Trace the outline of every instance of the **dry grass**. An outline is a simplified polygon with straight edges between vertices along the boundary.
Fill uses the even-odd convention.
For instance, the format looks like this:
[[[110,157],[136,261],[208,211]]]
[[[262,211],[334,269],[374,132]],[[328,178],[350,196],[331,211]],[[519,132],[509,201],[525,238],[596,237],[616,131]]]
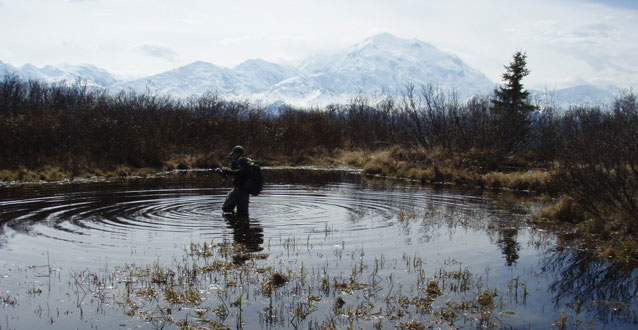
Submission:
[[[363,168],[366,163],[370,160],[369,153],[362,150],[345,150],[341,151],[337,158],[337,161],[342,164],[343,164],[357,168]]]
[[[543,209],[540,213],[532,218],[532,222],[541,224],[544,223],[570,223],[574,224],[583,222],[585,219],[585,214],[583,209],[579,207],[577,203],[569,196],[563,196],[559,201],[559,202]]]
[[[577,244],[582,248],[590,251],[604,259],[632,267],[638,264],[638,238],[635,233],[628,232],[621,226],[615,225],[614,221],[605,221],[590,214],[570,196],[565,195],[556,202],[546,207],[530,218],[529,223],[541,228],[550,229],[557,233],[559,240],[559,245],[572,245]]]
[[[309,149],[305,152],[290,156],[278,154],[264,155],[253,155],[264,165],[310,165],[323,167],[346,166],[362,169],[365,176],[374,176],[403,178],[424,183],[436,183],[453,184],[459,186],[475,186],[493,189],[506,189],[541,192],[553,192],[557,190],[549,172],[542,170],[534,170],[481,173],[481,169],[468,160],[472,155],[459,155],[451,156],[439,148],[427,151],[405,148],[396,146],[375,151],[358,149],[354,150],[327,150],[323,148]],[[0,170],[0,181],[16,181],[23,182],[58,181],[66,179],[100,177],[109,178],[153,175],[163,171],[179,169],[212,168],[221,166],[226,153],[217,153],[173,155],[159,167],[138,167],[122,165],[100,168],[80,168],[73,171],[64,171],[60,167],[48,166],[37,169],[28,169],[22,166],[17,170]]]
[[[403,178],[424,183],[453,184],[459,186],[471,186],[492,189],[504,189],[520,191],[531,191],[541,193],[557,193],[558,188],[549,171],[540,169],[524,169],[512,171],[490,171],[482,174],[483,169],[467,165],[472,163],[462,156],[451,157],[447,158],[441,149],[435,149],[429,152],[411,150],[395,147],[370,153],[364,157],[360,155],[351,163],[363,162],[363,174],[369,176],[377,176]]]
[[[500,316],[520,303],[513,300],[512,287],[496,287],[486,290],[486,283],[482,276],[475,276],[459,262],[448,259],[431,274],[424,268],[425,262],[421,257],[404,255],[402,259],[409,267],[401,271],[413,285],[408,291],[394,285],[393,266],[386,268],[385,263],[369,265],[362,260],[354,261],[352,274],[328,274],[322,268],[290,268],[277,272],[262,256],[250,257],[250,262],[239,264],[232,262],[236,254],[249,254],[244,247],[225,241],[220,243],[193,243],[185,249],[183,258],[176,258],[173,264],[165,265],[158,262],[145,266],[125,265],[112,272],[79,280],[107,305],[124,306],[123,313],[128,317],[159,321],[163,324],[189,329],[253,327],[258,320],[263,320],[269,328],[287,328],[292,324],[296,328],[313,328],[315,322],[331,326],[318,328],[347,328],[355,319],[359,326],[374,325],[380,328],[424,329],[433,324],[455,327],[455,323],[487,328],[504,326],[508,320]],[[258,305],[259,315],[243,316],[250,306]],[[526,284],[517,282],[514,290],[525,289]],[[388,265],[396,265],[399,259],[389,261]],[[319,308],[325,304],[331,304],[329,309]],[[93,284],[90,288],[87,281],[94,278]],[[378,281],[387,276],[388,281]],[[1,298],[10,303],[11,298]]]

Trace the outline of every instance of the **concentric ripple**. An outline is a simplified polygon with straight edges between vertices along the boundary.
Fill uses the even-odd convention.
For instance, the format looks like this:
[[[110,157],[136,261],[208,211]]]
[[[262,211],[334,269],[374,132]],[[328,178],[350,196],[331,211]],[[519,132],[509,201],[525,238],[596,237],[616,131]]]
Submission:
[[[443,215],[484,217],[486,213],[493,214],[482,197],[433,192],[425,188],[396,185],[366,185],[361,179],[321,184],[279,183],[268,184],[261,196],[251,197],[250,218],[242,224],[222,216],[221,207],[229,189],[211,183],[211,179],[193,178],[188,180],[164,178],[145,184],[103,184],[83,188],[71,187],[48,188],[43,191],[23,193],[21,198],[7,197],[0,199],[0,249],[5,251],[10,259],[32,258],[49,253],[57,256],[59,262],[77,263],[79,259],[87,263],[108,260],[126,261],[169,257],[176,251],[194,241],[225,239],[252,243],[255,249],[261,249],[264,242],[274,246],[289,238],[304,239],[306,244],[331,246],[345,241],[356,246],[372,245],[381,246],[378,242],[382,239],[389,245],[410,235],[409,227],[401,226],[403,213],[421,222]],[[419,228],[420,235],[424,236],[424,228]]]

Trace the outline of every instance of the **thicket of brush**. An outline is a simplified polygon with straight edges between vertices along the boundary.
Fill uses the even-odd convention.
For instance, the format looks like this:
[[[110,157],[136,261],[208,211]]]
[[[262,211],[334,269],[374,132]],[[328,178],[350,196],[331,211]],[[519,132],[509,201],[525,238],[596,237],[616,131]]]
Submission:
[[[439,175],[447,173],[440,168],[465,170],[481,175],[542,168],[551,171],[560,188],[581,206],[590,219],[599,219],[630,232],[638,231],[638,103],[633,92],[624,92],[610,107],[584,106],[562,110],[550,105],[538,105],[521,118],[509,117],[496,107],[492,96],[476,97],[461,102],[453,92],[443,91],[431,86],[417,87],[407,86],[401,97],[386,96],[372,100],[363,96],[356,98],[349,104],[307,109],[288,107],[273,110],[252,103],[224,100],[212,92],[196,98],[179,100],[149,92],[141,93],[130,91],[113,95],[78,84],[72,86],[23,80],[6,74],[0,82],[0,169],[39,168],[52,164],[71,171],[83,167],[106,168],[119,165],[159,167],[173,159],[188,156],[197,160],[191,165],[200,167],[215,166],[235,144],[242,144],[254,155],[267,163],[274,160],[301,161],[313,156],[329,155],[338,150],[362,150],[366,152],[391,149],[403,151],[395,153],[390,165],[405,164],[404,170],[421,169]]]
[[[267,157],[282,157],[299,158],[304,155],[339,149],[362,149],[371,150],[395,146],[419,150],[441,148],[450,155],[465,159],[470,152],[477,168],[486,166],[490,169],[503,167],[503,161],[546,161],[554,159],[562,142],[556,140],[565,116],[557,117],[550,107],[530,117],[530,138],[512,143],[503,137],[502,124],[494,114],[489,97],[477,97],[461,103],[454,94],[428,86],[418,91],[409,85],[403,97],[388,96],[373,101],[361,95],[349,104],[307,109],[288,107],[272,110],[248,102],[222,100],[216,93],[208,93],[196,98],[179,100],[149,92],[141,93],[130,91],[113,95],[81,85],[48,84],[37,81],[25,81],[15,76],[5,75],[0,84],[0,168],[38,168],[50,163],[68,166],[107,166],[118,164],[137,166],[158,166],[175,155],[207,155],[214,159],[222,152],[226,153],[234,144],[242,144],[253,153]]]
[[[564,117],[565,127],[561,135],[564,140],[555,170],[555,175],[565,196],[556,211],[564,217],[563,221],[577,223],[582,232],[593,235],[592,239],[599,250],[605,255],[627,261],[638,262],[638,245],[634,243],[638,234],[638,103],[634,93],[627,93],[616,100],[610,110],[576,108],[569,111]],[[600,240],[609,243],[600,245]]]

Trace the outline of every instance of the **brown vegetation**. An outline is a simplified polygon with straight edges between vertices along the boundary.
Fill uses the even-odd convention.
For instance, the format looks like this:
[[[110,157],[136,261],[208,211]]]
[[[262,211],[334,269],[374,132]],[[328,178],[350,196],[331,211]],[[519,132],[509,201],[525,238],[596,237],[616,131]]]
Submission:
[[[592,108],[582,108],[574,109],[565,115],[564,136],[569,138],[557,160],[553,175],[564,195],[560,203],[540,214],[534,221],[543,224],[573,224],[570,234],[562,237],[566,239],[576,238],[590,249],[596,250],[600,255],[625,263],[638,264],[638,218],[638,103],[633,93],[626,93],[618,99],[609,111]]]
[[[570,208],[579,210],[578,216],[558,211],[554,218],[561,222],[584,223],[604,240],[618,235],[638,236],[638,109],[636,96],[630,92],[620,95],[610,109],[598,107],[576,107],[563,111],[552,106],[538,106],[524,110],[524,134],[510,135],[503,133],[509,117],[503,115],[503,104],[496,106],[491,97],[477,97],[461,102],[456,95],[431,86],[407,87],[402,97],[387,96],[376,102],[364,97],[354,98],[350,104],[308,109],[285,107],[271,109],[246,102],[226,101],[213,92],[185,100],[178,100],[148,92],[142,94],[131,91],[114,95],[79,84],[71,86],[22,80],[7,74],[0,82],[0,181],[35,181],[94,175],[117,176],[148,171],[144,169],[204,168],[218,166],[232,146],[242,143],[263,165],[319,163],[323,165],[344,164],[362,168],[365,174],[408,178],[426,183],[445,183],[494,189],[516,189],[564,196]]]

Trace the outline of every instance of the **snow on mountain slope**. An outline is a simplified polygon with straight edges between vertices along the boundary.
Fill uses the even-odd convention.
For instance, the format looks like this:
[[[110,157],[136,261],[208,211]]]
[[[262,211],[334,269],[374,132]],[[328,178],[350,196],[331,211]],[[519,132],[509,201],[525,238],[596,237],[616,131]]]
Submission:
[[[198,96],[207,91],[217,91],[224,96],[230,95],[241,89],[241,86],[236,82],[236,78],[231,70],[217,66],[211,63],[203,62],[195,62],[170,71],[167,71],[153,76],[115,84],[108,89],[112,92],[116,92],[120,90],[132,89],[136,91],[143,91],[147,90],[178,97],[183,97]]]
[[[205,62],[197,62],[169,71],[145,78],[119,83],[109,89],[113,91],[131,88],[140,91],[147,88],[153,91],[178,97],[185,97],[198,96],[209,91],[214,91],[227,98],[249,98],[254,99],[254,95],[262,93],[272,86],[296,73],[295,69],[260,60],[248,60],[231,69],[221,67]]]
[[[26,79],[36,79],[48,82],[65,81],[72,84],[81,77],[90,86],[105,88],[112,93],[131,89],[140,92],[151,91],[180,98],[199,96],[208,91],[218,92],[221,97],[232,99],[245,99],[270,104],[286,103],[303,106],[320,106],[332,103],[346,103],[359,94],[370,96],[385,94],[399,95],[409,83],[418,86],[429,84],[435,85],[445,90],[454,90],[461,99],[474,95],[491,93],[497,84],[491,81],[481,72],[469,66],[456,56],[440,50],[428,43],[414,39],[403,39],[386,33],[373,36],[339,52],[308,58],[295,67],[276,64],[259,59],[248,60],[231,69],[204,62],[197,62],[155,75],[130,81],[120,81],[107,71],[91,65],[70,65],[37,67],[27,64],[19,68],[0,62],[0,75],[4,72],[13,72]],[[579,83],[573,87],[552,92],[555,103],[564,107],[571,104],[609,104],[618,93],[616,87],[598,87]],[[542,96],[543,92],[531,91],[533,95]]]
[[[69,84],[73,84],[81,80],[88,86],[102,88],[107,87],[117,82],[115,76],[105,70],[89,64],[81,65],[73,65],[67,64],[56,67],[48,65],[42,68],[38,68],[30,64],[26,64],[19,68],[0,62],[0,74],[9,73],[15,74],[25,79],[30,79],[42,81],[49,83],[63,81]]]
[[[0,76],[3,76],[7,74],[16,74],[17,69],[9,64],[7,63],[3,63],[1,60],[0,62]]]
[[[274,103],[281,101],[293,105],[311,106],[312,105],[325,105],[332,103],[343,101],[345,96],[331,91],[326,91],[322,86],[317,84],[314,80],[308,79],[302,75],[298,75],[287,79],[273,86],[270,90],[254,96],[254,99],[262,100],[267,103]]]
[[[88,84],[104,88],[116,83],[118,80],[112,74],[105,70],[89,64],[81,65],[72,65],[66,64],[54,69],[57,71],[61,71],[61,74],[55,75],[48,74],[48,80],[53,81],[66,80],[70,82],[74,82],[80,78],[87,81]],[[42,71],[48,68],[48,66],[41,70]]]
[[[381,34],[365,40],[341,52],[328,55],[314,57],[305,61],[296,68],[288,67],[258,59],[248,60],[231,69],[218,67],[210,63],[198,62],[170,71],[146,78],[114,85],[111,90],[132,88],[136,90],[149,89],[179,97],[199,95],[207,91],[217,91],[221,96],[229,98],[242,98],[270,103],[280,101],[297,105],[323,105],[335,102],[343,102],[357,94],[376,94],[383,93],[398,94],[410,83],[415,85],[434,84],[446,89],[454,89],[462,98],[494,89],[495,84],[479,71],[468,66],[456,56],[439,50],[430,44],[414,39],[401,39],[389,34]]]
[[[260,93],[285,80],[298,74],[297,69],[272,63],[259,59],[250,59],[236,66],[233,71],[237,76],[238,81],[249,89],[251,93]]]
[[[303,63],[300,69],[307,77],[315,82],[326,90],[339,94],[353,94],[363,91],[367,93],[377,93],[381,92],[398,93],[408,84],[420,85],[431,84],[437,85],[445,89],[453,89],[463,96],[468,96],[489,91],[494,88],[495,84],[479,71],[468,66],[456,56],[446,53],[427,43],[414,39],[402,39],[389,34],[381,34],[369,38],[342,53],[312,58]]]
[[[614,86],[607,86],[607,88],[603,88],[588,84],[545,92],[531,90],[530,94],[534,97],[544,100],[548,98],[560,107],[566,109],[571,105],[611,105],[619,94],[621,90]]]

